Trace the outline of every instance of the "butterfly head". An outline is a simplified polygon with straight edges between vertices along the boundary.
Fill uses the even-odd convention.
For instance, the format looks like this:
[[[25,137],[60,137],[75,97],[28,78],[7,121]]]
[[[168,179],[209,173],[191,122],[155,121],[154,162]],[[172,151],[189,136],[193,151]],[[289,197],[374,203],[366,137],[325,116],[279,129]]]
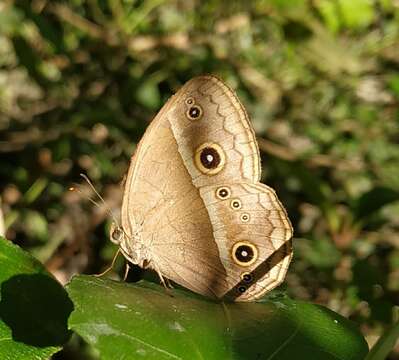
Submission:
[[[141,227],[138,228],[132,236],[128,236],[125,232],[123,228],[114,222],[111,224],[110,235],[110,239],[114,244],[118,245],[122,253],[128,261],[139,266],[144,268],[146,263],[150,262],[150,255],[146,246],[142,243],[141,238]]]

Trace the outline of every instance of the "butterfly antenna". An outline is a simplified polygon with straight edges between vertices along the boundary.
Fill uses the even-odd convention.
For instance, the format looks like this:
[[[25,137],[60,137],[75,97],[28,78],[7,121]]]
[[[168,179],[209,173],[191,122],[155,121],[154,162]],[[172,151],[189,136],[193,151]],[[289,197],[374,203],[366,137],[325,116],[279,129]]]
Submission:
[[[101,207],[100,203],[99,203],[93,199],[89,196],[83,193],[83,191],[78,187],[81,186],[77,183],[74,183],[73,186],[69,187],[68,191],[74,191],[78,192],[81,196],[86,198],[93,204],[98,207]]]
[[[112,211],[104,199],[95,188],[91,181],[90,180],[85,174],[81,173],[80,176],[87,182],[90,187],[100,200],[101,202],[105,207],[108,214],[113,220],[115,224],[119,227],[119,223],[114,215]],[[88,199],[95,205],[100,208],[100,204],[96,201],[89,197]],[[79,189],[78,192],[79,190],[81,194],[82,193]]]

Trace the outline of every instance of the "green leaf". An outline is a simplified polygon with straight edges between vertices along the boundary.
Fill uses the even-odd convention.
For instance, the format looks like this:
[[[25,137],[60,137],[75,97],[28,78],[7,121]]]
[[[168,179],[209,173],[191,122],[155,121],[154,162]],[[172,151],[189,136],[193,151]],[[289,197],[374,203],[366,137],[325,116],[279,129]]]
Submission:
[[[184,291],[175,289],[168,293],[159,286],[143,281],[137,284],[128,284],[86,276],[76,276],[66,288],[75,305],[75,309],[69,320],[70,327],[98,350],[102,359],[142,358],[147,359],[274,359],[284,360],[289,359],[360,360],[364,358],[368,350],[365,340],[349,321],[337,314],[321,306],[289,299],[283,296],[271,298],[263,302],[226,304],[214,302]]]
[[[399,75],[395,74],[389,77],[388,84],[390,88],[391,89],[393,94],[398,98],[399,98]]]
[[[300,257],[306,259],[308,263],[318,268],[331,268],[335,267],[340,260],[340,254],[338,249],[334,245],[331,241],[331,239],[324,238],[314,239],[308,239],[302,238],[295,246],[295,250],[297,250]]]
[[[363,28],[368,26],[374,21],[375,15],[372,1],[366,0],[338,0],[338,2],[341,12],[343,20],[346,26],[353,29],[359,28]]]
[[[38,85],[43,86],[43,87],[48,86],[48,82],[39,71],[40,65],[42,61],[35,51],[23,36],[13,36],[12,41],[14,48],[15,54],[18,58],[19,64],[25,68],[31,78],[36,81]]]
[[[297,10],[298,12],[298,8],[302,10],[303,10],[307,9],[306,5],[306,1],[302,0],[273,0],[271,3],[278,8],[282,10]]]
[[[386,333],[381,336],[377,342],[373,347],[368,355],[365,360],[385,360],[395,346],[396,343],[399,338],[399,321],[395,326],[391,327]]]
[[[65,342],[69,339],[70,333],[67,328],[67,319],[73,308],[73,305],[64,289],[44,268],[38,261],[15,245],[0,237],[0,359],[22,359],[26,360],[33,359],[47,359],[54,353],[58,351]]]
[[[161,100],[160,99],[160,93],[158,88],[158,84],[152,80],[150,80],[141,84],[137,90],[136,94],[135,95],[138,102],[144,106],[150,109],[154,109],[158,108]]]
[[[24,215],[24,219],[23,219],[26,231],[31,234],[32,239],[46,240],[48,233],[48,224],[46,219],[40,212],[28,210]]]
[[[21,13],[18,9],[11,7],[3,6],[0,10],[0,33],[11,35],[20,31],[21,27],[20,25],[23,20],[23,17]]]
[[[340,28],[340,21],[339,17],[337,4],[336,2],[332,2],[328,0],[321,0],[317,2],[316,2],[315,6],[319,11],[329,29],[334,33],[336,33]]]

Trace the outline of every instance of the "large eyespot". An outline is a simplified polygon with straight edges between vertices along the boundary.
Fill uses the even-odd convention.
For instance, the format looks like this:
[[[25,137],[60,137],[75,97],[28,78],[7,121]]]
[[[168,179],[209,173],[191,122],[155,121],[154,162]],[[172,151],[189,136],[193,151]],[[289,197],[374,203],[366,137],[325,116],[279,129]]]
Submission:
[[[247,213],[243,213],[242,215],[241,213],[240,220],[245,223],[249,222],[250,218],[250,215]]]
[[[255,245],[247,241],[240,241],[242,242],[238,242],[233,246],[231,255],[232,255],[233,260],[239,265],[244,266],[248,266],[252,264],[257,260],[258,256],[258,251]]]
[[[230,197],[231,193],[230,189],[227,187],[221,187],[216,190],[216,196],[220,199],[222,200],[227,199]]]
[[[252,273],[246,272],[245,272],[241,274],[241,278],[245,283],[249,283],[252,282],[253,278],[251,274]]]
[[[240,209],[242,205],[240,200],[238,199],[233,199],[230,204],[230,205],[233,210],[238,210]]]
[[[198,105],[193,105],[187,110],[186,115],[190,120],[199,120],[202,116],[203,112],[201,107]]]
[[[212,143],[205,143],[198,147],[195,153],[194,159],[196,167],[203,173],[209,175],[213,175],[219,173],[223,168],[225,164],[225,155],[223,150],[218,144]]]

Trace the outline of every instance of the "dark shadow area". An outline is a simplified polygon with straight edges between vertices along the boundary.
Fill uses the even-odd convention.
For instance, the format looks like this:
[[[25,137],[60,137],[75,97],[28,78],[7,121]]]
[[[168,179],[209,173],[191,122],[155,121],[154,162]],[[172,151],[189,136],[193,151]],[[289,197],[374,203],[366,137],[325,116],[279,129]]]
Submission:
[[[71,337],[69,341],[63,346],[62,350],[52,355],[51,360],[99,360],[99,356],[95,356],[95,352],[91,346],[75,333]]]
[[[73,309],[73,304],[63,287],[54,279],[48,276],[41,274],[24,274],[14,276],[3,283],[1,287],[0,318],[12,329],[13,340],[38,347],[55,346],[63,345],[70,337],[71,333],[68,329],[68,318]]]

